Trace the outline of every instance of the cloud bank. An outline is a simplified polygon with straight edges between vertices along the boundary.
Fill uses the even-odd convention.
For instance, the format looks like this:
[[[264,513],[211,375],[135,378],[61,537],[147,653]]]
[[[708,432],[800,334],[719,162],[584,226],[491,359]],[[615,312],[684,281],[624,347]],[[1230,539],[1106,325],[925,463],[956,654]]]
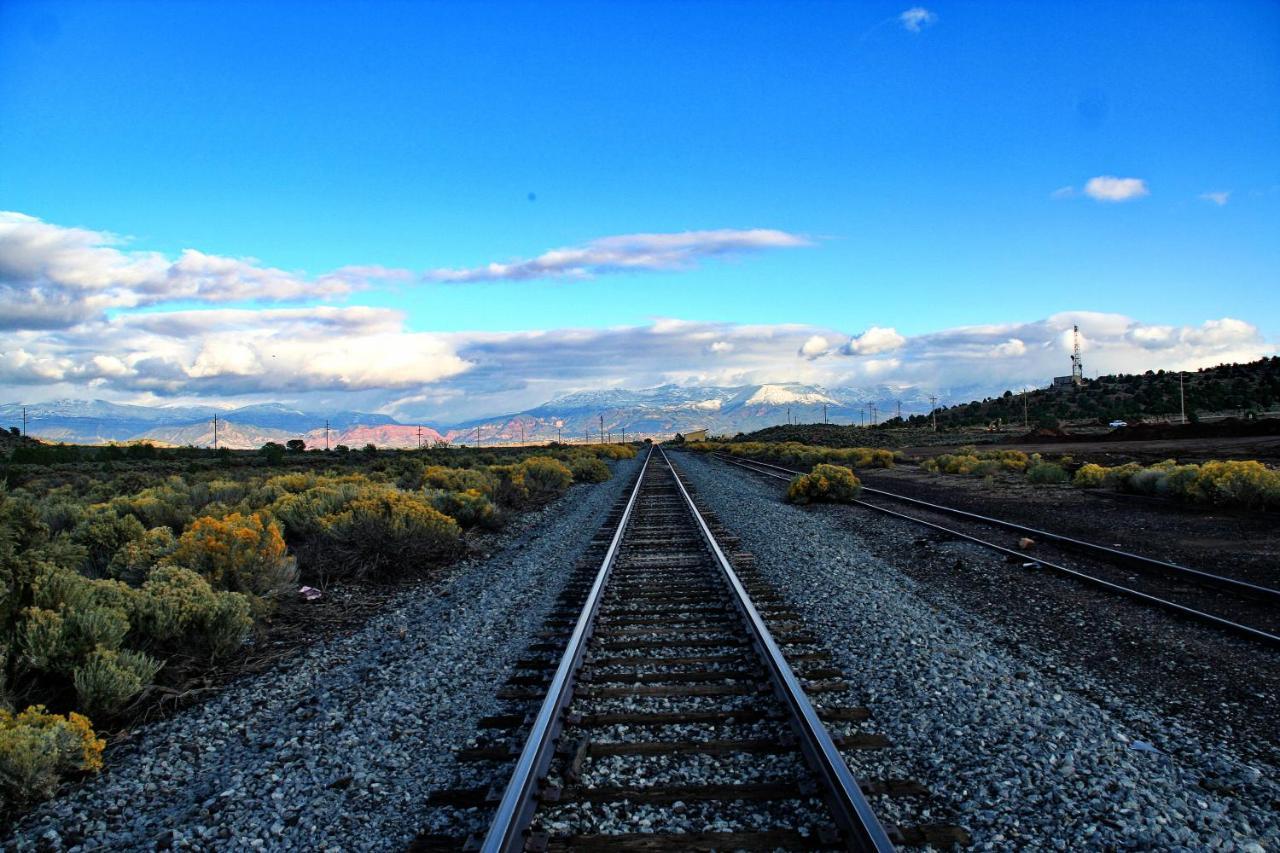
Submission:
[[[989,393],[1026,384],[1039,386],[1068,371],[1071,326],[1080,324],[1087,375],[1156,368],[1189,369],[1226,361],[1248,361],[1276,351],[1253,324],[1229,317],[1190,326],[1151,325],[1115,313],[1067,312],[1032,322],[960,327],[912,336],[874,325],[857,334],[804,324],[753,325],[661,319],[640,325],[598,329],[429,333],[411,331],[398,312],[377,308],[321,306],[256,310],[221,309],[136,315],[94,322],[52,334],[29,331],[0,338],[0,395],[9,401],[85,395],[126,401],[285,400],[307,405],[375,409],[438,423],[530,407],[567,391],[616,387],[639,388],[665,383],[726,385],[794,381],[830,386],[893,384]]]
[[[56,226],[22,214],[4,213],[0,223],[0,400],[40,401],[63,397],[99,397],[123,402],[278,401],[312,407],[375,410],[441,423],[530,407],[567,391],[672,383],[727,385],[795,381],[831,386],[889,384],[995,391],[1024,384],[1041,385],[1066,372],[1072,324],[1079,324],[1084,338],[1086,373],[1186,368],[1259,358],[1276,350],[1253,325],[1233,317],[1189,326],[1152,325],[1121,315],[1072,311],[1025,323],[961,327],[912,336],[871,322],[854,331],[807,324],[742,324],[661,318],[635,326],[496,332],[421,332],[410,329],[401,311],[328,302],[381,281],[419,281],[422,275],[379,266],[343,267],[315,278],[266,266],[252,259],[223,257],[188,249],[176,259],[128,248],[110,233]],[[430,274],[438,281],[480,281],[595,276],[619,270],[679,270],[716,256],[809,245],[802,236],[756,228],[608,237],[524,261]],[[183,310],[157,310],[181,299]]]

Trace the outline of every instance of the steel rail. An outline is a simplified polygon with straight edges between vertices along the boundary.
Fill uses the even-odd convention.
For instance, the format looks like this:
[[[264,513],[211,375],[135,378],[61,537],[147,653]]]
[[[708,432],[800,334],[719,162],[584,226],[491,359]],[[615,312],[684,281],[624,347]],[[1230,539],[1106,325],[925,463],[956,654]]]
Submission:
[[[1020,559],[1071,577],[1084,583],[1118,593],[1179,614],[1273,646],[1280,646],[1280,636],[1118,584],[1088,574],[1047,560],[1031,557],[1027,554],[923,519],[860,500],[853,500],[854,504],[934,529],[944,533]],[[752,460],[744,461],[724,456],[725,461],[775,479],[790,480],[787,475],[751,466],[763,465],[792,473],[789,469]]]
[[[804,691],[803,687],[770,632],[742,583],[686,489],[677,471],[663,451],[659,448],[702,536],[734,593],[735,603],[751,631],[753,640],[766,664],[775,690],[786,706],[798,732],[802,750],[822,782],[826,797],[849,849],[861,851],[892,851],[894,847]]]
[[[487,853],[508,853],[524,849],[524,834],[537,807],[538,783],[545,775],[554,756],[555,742],[563,726],[565,712],[572,698],[575,677],[581,665],[605,588],[618,554],[620,544],[638,498],[653,452],[651,448],[645,459],[630,496],[551,683],[481,847]]]
[[[968,519],[1037,537],[1086,553],[1101,554],[1113,562],[1120,562],[1145,570],[1154,570],[1204,585],[1229,590],[1237,593],[1280,603],[1280,589],[1263,586],[1195,569],[1178,564],[1043,530],[1036,528],[863,485],[863,492],[907,503],[938,512]],[[805,472],[754,459],[739,460],[719,454],[714,454],[728,461],[743,461],[795,475]]]

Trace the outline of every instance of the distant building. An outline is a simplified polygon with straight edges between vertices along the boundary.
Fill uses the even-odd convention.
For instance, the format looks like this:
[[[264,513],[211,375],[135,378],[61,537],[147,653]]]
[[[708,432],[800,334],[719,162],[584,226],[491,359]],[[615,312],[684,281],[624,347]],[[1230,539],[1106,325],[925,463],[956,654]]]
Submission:
[[[687,432],[684,435],[686,442],[691,442],[706,441],[708,437],[708,429],[704,428]]]

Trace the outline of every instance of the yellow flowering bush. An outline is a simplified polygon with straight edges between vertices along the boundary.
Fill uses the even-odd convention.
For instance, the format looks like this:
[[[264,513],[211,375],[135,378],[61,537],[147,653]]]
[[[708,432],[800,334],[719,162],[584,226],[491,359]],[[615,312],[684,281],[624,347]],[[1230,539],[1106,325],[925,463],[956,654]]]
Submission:
[[[101,769],[105,741],[96,737],[89,719],[73,712],[65,716],[47,713],[43,706],[34,705],[17,714],[0,707],[0,800],[5,807],[21,806],[52,796],[61,780],[70,774],[84,772],[96,772]]]
[[[294,560],[289,556],[279,526],[264,511],[248,515],[233,513],[219,519],[205,516],[195,520],[181,536],[170,558],[171,563],[194,570],[209,581],[210,585],[217,589],[246,593],[266,598],[275,596],[292,587],[297,578]]]
[[[856,499],[861,490],[861,483],[850,468],[823,463],[819,463],[809,474],[798,475],[790,483],[786,497],[791,503],[804,504],[812,502],[850,502]]]

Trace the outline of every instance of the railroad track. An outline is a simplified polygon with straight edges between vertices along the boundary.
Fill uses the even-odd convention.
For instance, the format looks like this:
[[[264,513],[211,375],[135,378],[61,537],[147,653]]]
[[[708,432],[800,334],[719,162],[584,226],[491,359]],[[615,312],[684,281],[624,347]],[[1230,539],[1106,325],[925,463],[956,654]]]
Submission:
[[[1195,569],[1005,520],[865,486],[862,493],[873,498],[854,500],[855,505],[930,528],[951,537],[966,540],[998,552],[1030,568],[1045,569],[1099,589],[1275,647],[1280,647],[1280,590]],[[716,453],[715,458],[784,482],[804,472],[766,462]],[[1027,537],[1035,543],[1030,549],[1002,544],[990,538],[993,530],[1016,534],[1019,540]],[[910,508],[910,513],[885,504],[894,503]],[[1058,552],[1058,559],[1048,559],[1049,552]]]
[[[648,455],[635,485],[593,542],[593,553],[580,563],[545,630],[499,696],[511,709],[481,722],[485,734],[458,755],[489,766],[463,778],[472,784],[432,795],[429,827],[410,849],[549,850],[888,850],[899,844],[967,844],[965,830],[941,823],[897,827],[881,821],[876,810],[889,801],[895,814],[910,813],[929,793],[911,780],[854,778],[845,755],[887,746],[883,737],[860,730],[870,710],[847,702],[852,689],[821,643],[755,571],[752,559],[710,514],[702,513],[661,448]]]

